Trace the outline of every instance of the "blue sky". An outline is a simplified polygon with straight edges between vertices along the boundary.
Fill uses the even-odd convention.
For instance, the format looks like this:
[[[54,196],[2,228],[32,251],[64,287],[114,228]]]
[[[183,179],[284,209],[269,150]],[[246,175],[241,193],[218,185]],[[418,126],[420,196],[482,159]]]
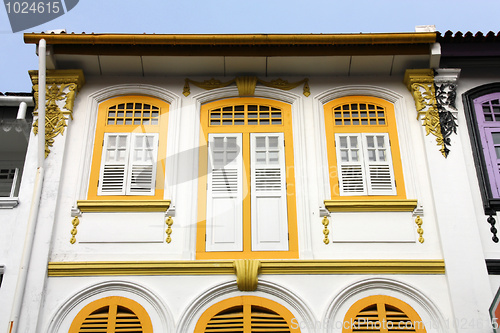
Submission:
[[[55,29],[65,29],[69,32],[82,33],[220,33],[332,33],[413,32],[416,25],[436,25],[437,31],[468,31],[477,32],[500,31],[500,0],[478,0],[474,1],[456,0],[422,0],[418,1],[402,0],[214,0],[144,0],[140,1],[124,0],[80,0],[74,9],[54,20],[22,32],[12,33],[5,7],[0,7],[0,91],[31,92],[31,85],[27,71],[38,68],[34,45],[24,45],[23,32],[39,32]]]

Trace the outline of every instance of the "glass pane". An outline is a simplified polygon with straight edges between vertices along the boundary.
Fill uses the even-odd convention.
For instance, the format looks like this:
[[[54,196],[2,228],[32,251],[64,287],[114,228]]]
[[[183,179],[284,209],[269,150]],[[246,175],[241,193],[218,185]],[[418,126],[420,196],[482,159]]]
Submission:
[[[219,167],[223,166],[224,160],[224,153],[222,152],[213,152],[213,159],[214,167],[218,168]]]
[[[368,136],[366,137],[367,141],[367,146],[370,148],[374,148],[375,146],[374,141],[374,137],[372,136]]]
[[[125,160],[125,150],[117,150],[116,153],[117,153],[116,157],[116,161],[119,162],[124,162]]]
[[[354,162],[360,161],[359,160],[358,150],[351,150],[351,154],[352,160]]]
[[[235,160],[238,154],[236,151],[228,151],[226,155],[227,159],[226,163],[229,163]]]
[[[278,137],[269,137],[269,148],[278,148]]]
[[[265,149],[266,147],[266,138],[264,137],[256,137],[256,148],[259,149]]]
[[[231,138],[227,138],[227,149],[230,150],[237,150],[237,142],[235,137],[229,137]]]
[[[279,162],[279,156],[278,151],[270,151],[269,154],[269,163],[272,164],[278,164]]]
[[[154,141],[155,141],[153,136],[147,136],[146,139],[146,147],[151,148],[154,146]]]
[[[497,159],[500,159],[500,147],[495,147],[495,151],[496,153]]]
[[[340,147],[343,148],[347,148],[347,137],[342,137],[338,138],[340,139]]]
[[[386,150],[384,149],[380,149],[379,152],[379,161],[386,161]]]
[[[131,118],[127,118],[125,121],[125,125],[132,125],[132,119]]]
[[[127,111],[126,113],[126,117],[132,117],[133,116],[133,112],[131,111]]]
[[[137,150],[137,148],[134,152],[134,160],[135,162],[139,162],[143,161],[143,151],[141,150]]]
[[[384,148],[385,146],[385,141],[383,136],[377,136],[377,146],[380,148]]]
[[[496,132],[498,133],[492,133],[493,142],[495,145],[500,144],[500,132]]]
[[[139,148],[141,148],[143,145],[143,137],[137,136],[135,138],[134,147]]]
[[[265,164],[266,162],[266,152],[262,151],[257,151],[255,157],[256,155],[256,160],[257,164]]]
[[[224,138],[220,137],[216,137],[215,139],[214,137],[214,148],[220,150],[224,148]]]
[[[118,147],[121,148],[122,148],[126,147],[127,140],[127,136],[119,136],[118,139]]]
[[[340,151],[341,155],[341,161],[343,162],[347,162],[349,161],[348,154],[348,150],[342,150]]]
[[[116,156],[115,151],[116,150],[108,150],[107,152],[106,161],[114,161]]]
[[[368,160],[371,161],[376,161],[376,159],[375,150],[373,149],[369,149],[368,152]]]
[[[353,148],[357,148],[358,146],[358,138],[356,136],[352,136],[351,138],[350,136],[350,147]]]

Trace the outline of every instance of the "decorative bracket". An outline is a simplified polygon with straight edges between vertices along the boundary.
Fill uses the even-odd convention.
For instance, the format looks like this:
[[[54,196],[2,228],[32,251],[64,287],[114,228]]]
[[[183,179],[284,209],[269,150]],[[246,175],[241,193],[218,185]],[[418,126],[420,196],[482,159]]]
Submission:
[[[170,205],[170,206],[166,212],[165,214],[166,216],[166,222],[165,222],[167,226],[166,232],[167,236],[166,239],[166,243],[171,243],[171,236],[172,232],[173,218],[171,217],[175,216],[175,207],[174,205]]]
[[[49,155],[50,149],[53,145],[56,136],[63,135],[65,127],[67,127],[68,114],[72,118],[73,108],[76,95],[85,82],[82,70],[47,70],[46,75],[46,105],[45,116],[46,120],[45,125],[45,158]],[[35,104],[34,110],[38,110],[38,71],[34,70],[29,72],[33,85]],[[35,135],[38,133],[38,119],[33,124],[33,131]],[[37,115],[38,111],[33,114]]]
[[[451,134],[453,133],[457,134],[457,128],[458,126],[456,122],[457,118],[453,113],[458,112],[455,105],[457,84],[456,83],[461,69],[437,69],[434,77],[434,81],[436,97],[436,101],[440,119],[441,131],[443,138],[443,142],[445,146],[446,156],[449,154],[449,146],[451,146]]]
[[[496,222],[494,217],[491,214],[486,221],[491,225],[490,231],[492,232],[493,236],[492,238],[493,242],[497,243],[499,242],[499,238],[497,236],[497,230],[495,226]]]
[[[310,90],[307,78],[297,82],[291,83],[285,80],[279,79],[268,82],[261,80],[256,77],[248,76],[244,76],[242,77],[238,77],[232,80],[226,82],[222,82],[213,78],[212,79],[201,82],[194,81],[188,78],[185,79],[185,83],[183,89],[183,95],[187,97],[190,95],[190,83],[202,89],[209,90],[226,87],[234,83],[236,83],[239,92],[239,96],[254,96],[257,83],[259,83],[265,86],[285,90],[290,90],[295,88],[304,83],[303,93],[306,97],[310,96]]]
[[[405,75],[404,82],[408,89],[412,94],[414,98],[417,111],[417,119],[423,119],[423,125],[426,129],[426,135],[432,133],[436,138],[437,145],[441,146],[440,150],[444,157],[447,157],[450,151],[448,147],[452,144],[450,137],[452,133],[456,133],[456,117],[451,113],[451,109],[456,111],[455,103],[456,93],[456,83],[460,70],[456,69],[437,69],[435,75],[433,69],[412,69],[406,71]]]
[[[258,274],[260,273],[261,265],[261,261],[254,259],[244,259],[240,260],[235,260],[233,264],[237,278],[237,286],[240,291],[255,291],[257,287],[258,281]]]

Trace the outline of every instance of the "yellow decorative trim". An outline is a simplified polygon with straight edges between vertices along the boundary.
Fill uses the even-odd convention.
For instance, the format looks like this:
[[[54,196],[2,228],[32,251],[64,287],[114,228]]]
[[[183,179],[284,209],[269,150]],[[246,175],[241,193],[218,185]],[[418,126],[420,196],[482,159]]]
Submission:
[[[98,262],[48,262],[48,276],[105,276],[128,275],[232,275],[235,271],[235,265],[233,260],[215,260],[211,261],[140,261],[118,262],[114,261]],[[444,260],[436,259],[432,260],[260,260],[260,274],[284,274],[288,275],[305,274],[445,274]]]
[[[257,287],[258,281],[258,276],[261,265],[259,260],[253,259],[244,259],[240,260],[234,260],[234,267],[237,278],[237,284],[240,291],[255,291]]]
[[[239,96],[254,96],[255,94],[255,88],[258,80],[257,77],[244,76],[242,77],[238,77],[235,79],[237,87],[239,92]]]
[[[307,78],[297,82],[291,83],[287,81],[280,78],[279,79],[268,82],[259,79],[258,82],[263,85],[269,87],[275,88],[283,90],[290,90],[295,88],[302,84],[304,84],[303,93],[306,97],[310,96],[310,90]]]
[[[183,90],[183,95],[186,96],[186,97],[190,95],[190,88],[189,83],[191,83],[200,88],[207,90],[211,90],[213,89],[226,87],[234,83],[235,79],[229,81],[224,83],[219,80],[217,80],[213,78],[209,80],[206,80],[202,82],[193,81],[193,80],[186,78],[185,80],[185,84]]]
[[[202,82],[199,82],[186,78],[183,90],[183,95],[187,97],[190,95],[190,83],[191,83],[200,88],[207,90],[226,87],[236,82],[240,96],[254,96],[257,82],[265,86],[285,90],[290,90],[295,88],[304,83],[303,93],[306,97],[310,96],[310,90],[307,78],[294,83],[290,83],[285,80],[279,79],[268,82],[261,80],[256,77],[251,77],[246,76],[242,77],[238,77],[230,81],[222,82],[213,78]]]
[[[50,149],[53,145],[56,137],[60,134],[63,135],[65,127],[67,127],[67,114],[72,118],[74,102],[77,93],[84,84],[84,78],[83,71],[79,70],[47,70],[46,77],[46,105],[45,116],[46,120],[45,127],[45,158],[50,154]],[[39,92],[38,81],[38,71],[29,71],[33,86],[35,101],[35,111],[38,107],[38,96]],[[35,135],[38,134],[38,118],[33,125],[33,131]],[[66,100],[62,111],[57,102]],[[33,114],[37,115],[38,111]]]
[[[412,211],[417,207],[417,200],[405,199],[388,199],[384,200],[325,200],[324,203],[327,210],[331,212],[379,212]]]
[[[78,226],[80,222],[78,217],[74,217],[74,219],[72,221],[73,229],[72,227],[71,233],[72,237],[71,235],[70,243],[73,244],[76,242],[76,238],[75,237],[77,233],[77,226]]]
[[[437,145],[441,147],[440,150],[445,158],[447,155],[441,128],[439,115],[435,93],[434,82],[434,73],[432,69],[416,69],[414,70],[407,70],[405,74],[404,82],[408,89],[413,95],[417,111],[417,119],[423,119],[423,125],[426,129],[426,135],[433,134],[436,138]]]
[[[167,210],[172,202],[169,200],[111,200],[107,201],[97,200],[79,200],[77,203],[77,207],[83,212],[163,212]]]
[[[324,239],[323,241],[325,245],[329,244],[329,242],[330,242],[328,237],[329,233],[328,227],[329,223],[328,217],[326,216],[324,216],[322,222],[322,223],[324,226],[323,235],[324,233]]]
[[[423,234],[424,232],[422,228],[421,227],[423,223],[423,221],[420,216],[417,215],[416,219],[415,220],[416,225],[417,223],[418,229],[417,227],[417,232],[419,235],[419,239],[418,239],[420,243],[423,243],[424,241]]]
[[[171,242],[171,237],[172,231],[171,227],[173,224],[173,220],[171,216],[168,216],[166,223],[167,227],[166,232],[167,235],[166,242],[169,243]]]

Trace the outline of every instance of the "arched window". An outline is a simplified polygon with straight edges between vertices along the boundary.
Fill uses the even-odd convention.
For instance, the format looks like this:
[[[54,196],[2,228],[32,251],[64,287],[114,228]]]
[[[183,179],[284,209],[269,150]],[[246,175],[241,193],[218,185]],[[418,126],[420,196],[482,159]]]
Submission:
[[[425,333],[426,330],[423,322],[414,309],[404,302],[396,298],[383,295],[374,295],[362,299],[353,304],[346,314],[343,323],[343,333],[360,332],[410,332]]]
[[[163,199],[165,167],[166,145],[168,113],[169,107],[167,103],[154,98],[142,96],[128,96],[113,98],[104,102],[99,105],[90,179],[89,184],[88,199],[110,200],[117,199]]]
[[[391,196],[396,199],[402,199],[406,197],[394,110],[394,106],[387,101],[377,98],[365,96],[351,96],[337,99],[325,104],[324,109],[327,143],[330,180],[332,199],[344,199],[366,198],[366,196]]]
[[[212,306],[203,313],[198,322],[195,329],[195,333],[214,332],[212,333],[221,332],[247,333],[254,332],[278,332],[282,333],[295,332],[300,332],[300,323],[296,320],[291,312],[283,306],[273,301],[263,298],[252,296],[242,296],[228,299],[220,302]]]
[[[132,300],[123,297],[111,296],[94,301],[83,308],[77,315],[70,326],[69,333],[101,332],[104,333],[117,333],[121,332],[134,333],[153,333],[152,323],[149,316],[145,309],[138,303]]]
[[[290,104],[257,98],[238,98],[219,101],[203,105],[201,109],[201,122],[199,180],[199,221],[197,251],[197,259],[230,258],[294,258],[298,256],[295,200],[293,142]]]

